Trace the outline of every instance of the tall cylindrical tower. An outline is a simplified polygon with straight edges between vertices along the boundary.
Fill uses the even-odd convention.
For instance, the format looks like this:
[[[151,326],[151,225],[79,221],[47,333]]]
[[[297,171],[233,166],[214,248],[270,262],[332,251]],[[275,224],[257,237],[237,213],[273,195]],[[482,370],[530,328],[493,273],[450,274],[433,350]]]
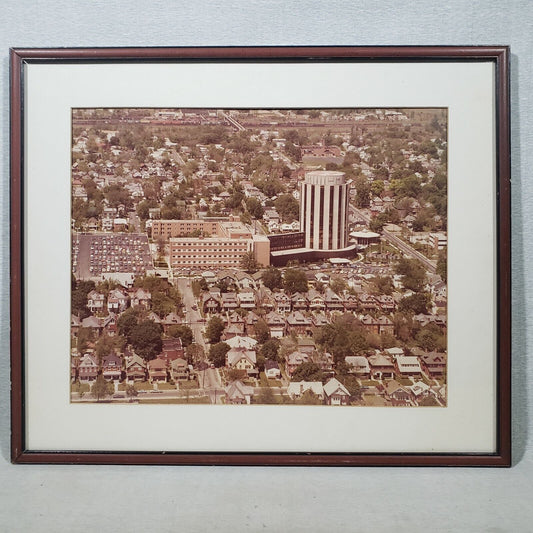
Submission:
[[[314,171],[306,173],[304,181],[300,184],[300,230],[305,234],[305,247],[318,250],[333,250],[345,248],[349,245],[348,240],[349,192],[344,173],[335,171]]]

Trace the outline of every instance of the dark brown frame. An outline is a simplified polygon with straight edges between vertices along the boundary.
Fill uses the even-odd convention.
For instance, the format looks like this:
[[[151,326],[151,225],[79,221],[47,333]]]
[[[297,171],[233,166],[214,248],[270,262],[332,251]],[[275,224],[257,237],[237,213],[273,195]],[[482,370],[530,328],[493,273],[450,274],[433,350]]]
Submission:
[[[10,155],[11,187],[11,384],[11,458],[14,463],[128,464],[246,465],[423,466],[511,466],[511,351],[510,148],[509,48],[505,46],[345,47],[264,47],[126,48],[10,49],[11,108]],[[25,392],[24,367],[25,363],[24,282],[24,207],[23,203],[24,181],[24,65],[33,62],[123,62],[186,61],[241,61],[312,62],[337,61],[462,62],[489,61],[495,64],[496,168],[497,256],[497,308],[498,312],[497,353],[497,421],[496,450],[495,454],[367,453],[236,453],[90,452],[64,451],[45,452],[27,449],[25,441]]]

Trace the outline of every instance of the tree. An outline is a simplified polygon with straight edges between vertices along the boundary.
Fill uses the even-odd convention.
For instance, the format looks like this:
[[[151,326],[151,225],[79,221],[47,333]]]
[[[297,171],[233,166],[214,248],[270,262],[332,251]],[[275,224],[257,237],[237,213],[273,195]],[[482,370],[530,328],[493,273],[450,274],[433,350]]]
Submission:
[[[416,336],[416,342],[419,347],[427,351],[444,351],[446,348],[446,339],[440,330],[439,327],[434,324],[428,324],[420,329]]]
[[[167,330],[167,335],[172,338],[180,338],[184,347],[188,347],[192,343],[193,339],[193,334],[192,330],[189,326],[185,325],[171,325]]]
[[[370,292],[375,295],[391,295],[394,289],[394,285],[390,276],[376,276],[372,281],[370,287]]]
[[[246,199],[246,207],[251,216],[256,219],[261,219],[263,215],[264,211],[260,201],[255,198],[251,197]]]
[[[241,259],[241,267],[244,271],[248,272],[253,273],[257,271],[259,267],[257,260],[253,251],[249,251],[244,254]]]
[[[87,296],[95,287],[95,283],[92,281],[81,281],[83,280],[76,281],[74,277],[71,281],[71,286],[75,286],[71,291],[71,307],[72,313],[83,319],[90,315],[90,313],[87,307]]]
[[[146,360],[154,359],[162,350],[162,330],[160,325],[150,320],[142,320],[131,333],[131,342],[136,352]]]
[[[138,392],[134,385],[128,385],[126,389],[126,394],[128,397],[130,402],[132,402],[134,398],[138,396]]]
[[[113,392],[113,385],[107,382],[102,375],[98,375],[96,380],[92,386],[91,392],[93,396],[98,402],[102,399],[112,394]]]
[[[208,358],[217,367],[223,367],[225,364],[225,358],[227,353],[231,348],[227,343],[223,342],[219,342],[210,346]]]
[[[348,285],[345,279],[339,276],[334,276],[330,282],[330,287],[333,292],[337,294],[341,294],[346,290],[348,289]]]
[[[132,308],[129,308],[120,315],[117,322],[117,326],[119,334],[123,336],[131,343],[131,336],[133,332],[136,328],[138,323],[137,314],[136,310]]]
[[[276,209],[283,221],[289,223],[295,220],[298,220],[300,207],[298,201],[290,194],[285,194],[278,197],[274,202]]]
[[[420,262],[417,259],[401,258],[396,266],[396,272],[402,276],[402,283],[405,288],[415,291],[420,291],[424,286],[426,279],[426,271]]]
[[[202,345],[194,342],[192,342],[187,348],[186,352],[189,365],[190,364],[195,364],[203,360],[205,354],[204,349]]]
[[[220,317],[215,315],[209,321],[206,328],[206,335],[208,342],[212,343],[212,344],[220,342],[221,336],[223,332],[225,327],[224,322]]]
[[[401,312],[410,312],[414,314],[427,314],[430,303],[430,298],[428,293],[417,293],[405,297],[400,300],[398,304],[398,310]]]
[[[95,345],[95,352],[98,359],[100,362],[106,356],[114,352],[115,342],[114,338],[104,333],[98,340]]]
[[[271,290],[277,289],[283,287],[283,280],[282,276],[281,271],[277,268],[270,266],[263,272],[261,278],[264,286]]]
[[[291,377],[291,381],[295,382],[304,381],[322,381],[323,377],[323,373],[319,365],[315,363],[311,362],[304,362],[296,368]]]
[[[287,269],[284,274],[283,285],[286,291],[291,294],[298,292],[307,292],[308,288],[308,283],[307,278],[304,271],[297,269]]]
[[[266,359],[276,360],[280,349],[280,343],[279,339],[275,338],[270,338],[260,348],[258,353]]]
[[[320,405],[323,403],[321,399],[310,389],[308,389],[302,394],[300,398],[296,400],[295,404],[306,405]]]
[[[172,299],[164,293],[159,291],[152,294],[151,303],[152,301],[152,309],[161,319],[176,309],[175,305]]]
[[[357,178],[354,184],[356,189],[356,194],[355,203],[357,207],[368,207],[370,204],[371,193],[371,189],[370,185],[368,181],[365,177],[361,176],[362,177]]]
[[[261,404],[277,404],[278,402],[274,394],[274,393],[270,387],[261,387],[258,393],[255,397],[256,403]]]
[[[262,318],[256,322],[254,329],[256,338],[259,344],[263,344],[269,340],[271,336],[269,327],[266,322]]]
[[[436,272],[441,278],[444,282],[447,282],[447,256],[446,249],[439,251],[436,269]]]

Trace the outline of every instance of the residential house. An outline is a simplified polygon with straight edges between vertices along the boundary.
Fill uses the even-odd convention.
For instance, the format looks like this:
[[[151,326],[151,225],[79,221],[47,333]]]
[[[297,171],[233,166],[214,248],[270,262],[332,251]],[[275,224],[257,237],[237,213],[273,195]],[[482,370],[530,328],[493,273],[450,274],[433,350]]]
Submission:
[[[209,292],[203,294],[202,301],[202,307],[204,314],[215,314],[220,313],[221,309],[221,299],[220,294],[217,294]]]
[[[355,311],[359,309],[360,303],[359,298],[357,295],[346,292],[344,295],[343,301],[344,307],[346,311]]]
[[[344,311],[344,304],[343,299],[337,294],[333,291],[328,288],[325,290],[324,301],[326,308],[326,310],[331,312],[334,311]]]
[[[77,335],[79,329],[82,325],[80,318],[73,314],[71,314],[71,332],[75,335]]]
[[[418,357],[410,355],[411,356],[402,355],[395,357],[396,363],[396,367],[399,374],[403,377],[420,377],[422,373],[422,369],[419,362]]]
[[[305,311],[309,308],[309,303],[306,296],[301,293],[297,292],[291,296],[291,305],[293,311]]]
[[[104,310],[105,298],[104,294],[102,294],[94,290],[93,290],[88,293],[87,298],[87,307],[93,315],[95,313],[100,313]]]
[[[298,351],[294,351],[287,356],[285,365],[286,373],[290,378],[294,372],[302,363],[309,362],[309,354],[302,353]]]
[[[245,329],[245,319],[238,313],[234,311],[229,316],[227,321],[228,325],[233,325],[238,329],[236,330],[238,335],[242,335],[244,333]]]
[[[312,355],[315,350],[316,350],[316,346],[314,340],[310,337],[300,337],[297,341],[298,348],[297,348],[299,352],[304,353],[310,355]]]
[[[404,355],[404,351],[403,348],[397,347],[391,347],[393,348],[388,348],[383,351],[394,359],[396,358],[396,357]]]
[[[265,374],[268,379],[280,379],[281,377],[281,371],[277,362],[272,360],[266,360],[265,363]]]
[[[128,303],[128,296],[122,291],[118,289],[114,289],[109,292],[108,297],[107,306],[109,312],[121,313],[127,309]]]
[[[411,387],[407,387],[411,392],[413,396],[417,402],[430,395],[432,395],[431,387],[422,381],[416,381]]]
[[[237,294],[234,292],[221,293],[221,307],[222,311],[227,312],[233,311],[239,307],[239,302],[237,298]]]
[[[380,295],[374,297],[376,302],[382,311],[389,313],[393,312],[396,308],[396,304],[393,297],[390,295]]]
[[[227,404],[250,404],[254,394],[254,388],[249,386],[244,385],[241,381],[232,381],[225,389],[225,398]]]
[[[245,318],[245,333],[250,336],[255,334],[255,325],[260,319],[260,318],[255,312],[251,311],[249,311]]]
[[[257,289],[255,296],[256,296],[256,299],[257,306],[263,309],[267,312],[274,310],[275,306],[275,303],[272,292],[267,287],[262,286]]]
[[[278,313],[289,313],[291,310],[291,300],[288,295],[282,292],[278,292],[273,294],[275,308]]]
[[[126,375],[127,381],[131,382],[138,381],[144,381],[146,378],[146,364],[144,360],[138,354],[134,354],[126,359]]]
[[[345,359],[346,364],[351,367],[351,372],[355,374],[358,378],[367,379],[370,377],[370,366],[368,361],[366,357],[362,356],[346,356]]]
[[[151,305],[151,293],[141,288],[138,288],[131,293],[131,307],[135,307],[139,306],[145,309],[150,309]]]
[[[298,335],[303,335],[310,334],[311,332],[312,323],[310,319],[306,317],[299,311],[294,311],[287,316],[287,328],[289,333],[294,333]]]
[[[148,362],[148,374],[150,382],[167,382],[167,364],[165,360],[159,357]]]
[[[168,363],[178,358],[184,358],[184,349],[182,339],[178,337],[179,338],[171,338],[162,340],[162,353],[158,356],[163,359]]]
[[[318,381],[302,381],[298,382],[291,382],[287,389],[287,393],[291,399],[297,399],[301,397],[306,391],[310,391],[317,396],[320,400],[324,400],[324,391],[323,387],[322,382]]]
[[[394,333],[394,325],[392,321],[387,317],[383,315],[376,319],[376,323],[378,328],[378,333],[381,334],[388,334],[393,335]]]
[[[250,289],[244,289],[239,292],[237,297],[240,307],[244,309],[253,309],[256,307],[255,296],[254,290]]]
[[[114,313],[109,313],[108,316],[104,317],[101,322],[102,325],[108,335],[113,336],[117,331],[117,315]]]
[[[103,327],[103,325],[102,321],[98,318],[94,316],[91,316],[84,318],[81,323],[82,328],[87,328],[91,329],[98,335],[100,335],[102,331]]]
[[[413,405],[411,394],[410,390],[409,390],[401,385],[394,379],[388,381],[383,385],[383,389],[386,395],[390,400],[394,406],[407,405]]]
[[[103,358],[102,365],[102,375],[106,381],[115,381],[117,382],[121,380],[122,368],[122,359],[116,355],[117,354],[112,353]]]
[[[251,337],[245,336],[236,336],[226,341],[226,343],[232,348],[242,348],[246,349],[251,350],[257,345],[257,341]]]
[[[309,304],[309,309],[314,312],[321,312],[325,311],[326,307],[325,305],[324,298],[316,289],[312,289],[308,291],[307,297]]]
[[[225,329],[223,333],[223,340],[227,340],[232,338],[243,334],[242,328],[237,324],[229,324]]]
[[[234,276],[236,284],[239,289],[256,289],[256,283],[253,277],[249,274],[243,271],[237,271]]]
[[[183,322],[181,317],[174,312],[172,312],[165,316],[165,317],[161,322],[164,331],[167,332],[170,327],[176,325],[181,325]]]
[[[326,404],[331,405],[348,405],[350,398],[350,393],[342,383],[335,378],[331,378],[323,387],[325,398]]]
[[[377,352],[376,354],[371,355],[367,358],[370,366],[370,370],[372,379],[390,379],[394,378],[395,372],[395,367],[390,357]]]
[[[320,327],[328,324],[329,322],[325,314],[323,313],[319,313],[315,314],[311,317],[312,323],[314,327]]]
[[[186,359],[178,358],[171,361],[170,366],[170,376],[172,380],[176,382],[179,381],[188,380],[190,374],[188,365]]]
[[[226,355],[226,367],[239,370],[245,370],[249,374],[256,373],[256,363],[257,363],[255,350],[249,350],[241,348],[231,348]]]
[[[369,311],[377,310],[379,306],[378,305],[373,296],[367,293],[361,292],[358,297],[359,299],[359,306],[364,312]]]
[[[444,376],[446,372],[446,354],[439,353],[435,352],[431,352],[420,357],[422,367],[429,377],[436,379],[440,378]]]
[[[81,359],[78,366],[78,374],[80,382],[91,382],[96,380],[98,373],[98,364],[94,355],[87,353]]]
[[[271,311],[265,316],[265,320],[270,329],[271,337],[276,338],[281,338],[285,336],[286,322],[285,318],[279,314],[273,311]]]

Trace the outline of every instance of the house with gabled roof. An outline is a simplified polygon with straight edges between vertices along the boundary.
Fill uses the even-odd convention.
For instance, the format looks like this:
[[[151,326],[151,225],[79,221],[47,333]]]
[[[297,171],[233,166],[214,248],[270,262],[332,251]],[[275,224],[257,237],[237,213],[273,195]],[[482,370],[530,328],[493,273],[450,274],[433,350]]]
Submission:
[[[325,398],[326,404],[331,405],[348,405],[351,396],[349,392],[345,386],[339,381],[335,378],[331,378],[323,387]]]
[[[174,312],[172,312],[165,316],[163,320],[161,320],[161,324],[163,325],[163,329],[166,333],[171,326],[177,325],[181,325],[183,322],[182,318]]]
[[[314,312],[322,312],[326,309],[324,298],[321,293],[320,293],[315,289],[309,289],[307,296],[309,304],[309,309]]]
[[[232,348],[244,348],[249,350],[253,349],[257,344],[257,340],[247,336],[236,336],[227,340],[226,343]]]
[[[126,293],[118,289],[114,289],[109,292],[107,302],[107,307],[109,312],[121,313],[127,309],[128,303],[128,297]]]
[[[141,288],[137,288],[130,293],[131,297],[131,307],[135,307],[139,306],[145,309],[150,309],[151,305],[151,293]]]
[[[250,336],[255,334],[255,327],[256,323],[260,320],[260,318],[255,312],[251,311],[249,311],[245,318],[245,333]]]
[[[81,359],[78,366],[78,376],[80,382],[91,382],[96,380],[98,373],[98,364],[96,358],[93,354],[85,353]]]
[[[291,305],[293,310],[304,311],[308,310],[309,304],[309,303],[306,296],[303,293],[297,292],[291,296]]]
[[[100,313],[103,311],[105,302],[105,295],[96,291],[97,290],[91,290],[87,295],[87,308],[93,313]]]
[[[223,340],[227,340],[237,336],[239,336],[243,334],[243,329],[245,329],[238,324],[231,324],[231,323],[224,329],[223,336]]]
[[[252,309],[256,307],[255,294],[254,289],[242,289],[237,296],[238,302],[240,307],[244,309]]]
[[[256,366],[256,354],[255,350],[249,350],[241,348],[232,348],[227,352],[226,357],[226,367],[231,369],[244,370],[249,373],[255,370]]]
[[[265,316],[265,320],[270,329],[271,337],[276,338],[281,338],[285,335],[286,323],[286,319],[278,313],[272,311]]]
[[[117,331],[117,315],[114,313],[109,313],[107,316],[102,319],[101,323],[103,327],[109,335],[113,336]]]
[[[281,371],[278,363],[275,361],[267,359],[265,362],[265,374],[268,379],[280,379],[281,377]]]
[[[120,381],[122,372],[122,359],[114,353],[111,353],[103,358],[102,363],[102,375],[106,381]]]
[[[362,356],[348,356],[344,358],[346,363],[350,368],[350,372],[354,374],[358,377],[365,379],[370,376],[370,366],[368,361],[366,357]]]
[[[371,375],[372,379],[390,379],[394,378],[395,372],[395,367],[390,357],[384,355],[380,353],[376,353],[367,357],[370,367]]]
[[[175,338],[162,339],[162,351],[159,357],[163,359],[168,363],[173,360],[184,357],[184,349],[181,337]]]
[[[176,382],[179,381],[188,380],[190,373],[188,365],[186,359],[178,358],[171,361],[170,366],[170,375],[172,380]]]
[[[290,353],[286,358],[285,367],[287,375],[291,377],[294,372],[300,365],[304,363],[309,362],[309,354],[304,353],[297,351]]]
[[[227,404],[233,404],[237,405],[242,404],[250,404],[252,399],[254,395],[254,388],[249,386],[244,385],[242,382],[237,380],[230,383],[225,389],[225,398]]]
[[[358,295],[359,305],[363,311],[372,311],[378,309],[378,305],[373,296],[367,293],[363,292]]]
[[[80,318],[73,314],[71,314],[71,332],[76,335],[77,334],[79,329],[82,325]]]
[[[344,302],[342,298],[332,290],[330,288],[326,288],[324,296],[324,301],[327,311],[344,311]]]
[[[303,335],[310,334],[311,330],[312,324],[311,320],[303,315],[300,311],[294,311],[288,315],[286,320],[288,332],[290,333],[294,333],[298,335]]]
[[[291,399],[297,399],[301,397],[306,391],[310,391],[317,396],[320,400],[324,400],[324,392],[322,382],[318,381],[301,381],[299,382],[291,382],[287,389],[287,393]]]
[[[446,354],[434,352],[430,352],[432,353],[425,354],[420,357],[421,364],[423,369],[431,378],[436,379],[440,378],[444,376],[446,372]]]
[[[212,314],[219,313],[221,309],[221,298],[219,293],[208,292],[203,294],[202,299],[202,307],[204,314]]]
[[[91,316],[84,318],[81,323],[82,328],[89,328],[93,330],[97,335],[100,335],[102,331],[103,327],[102,321],[98,318],[94,316]]]
[[[422,369],[418,357],[412,356],[400,355],[402,356],[397,356],[395,360],[398,373],[403,377],[420,377],[422,373]]]
[[[136,354],[132,354],[129,358],[126,358],[126,377],[128,381],[144,381],[146,378],[146,364],[143,358]]]
[[[396,307],[395,299],[390,295],[379,295],[374,297],[375,300],[381,310],[389,313],[394,311]]]
[[[254,279],[251,275],[246,272],[242,271],[237,271],[235,274],[235,281],[239,289],[256,289],[256,283]]]
[[[239,307],[239,303],[236,292],[227,292],[221,294],[221,307],[222,311],[227,312],[233,311]]]
[[[167,364],[165,360],[159,357],[148,362],[148,370],[149,380],[152,382],[167,382]]]
[[[399,384],[396,380],[392,379],[384,383],[383,388],[386,395],[390,400],[394,406],[407,405],[413,405],[413,403],[411,395],[411,391]]]
[[[291,310],[291,300],[287,294],[283,292],[278,292],[273,294],[275,308],[278,313],[289,313]]]

